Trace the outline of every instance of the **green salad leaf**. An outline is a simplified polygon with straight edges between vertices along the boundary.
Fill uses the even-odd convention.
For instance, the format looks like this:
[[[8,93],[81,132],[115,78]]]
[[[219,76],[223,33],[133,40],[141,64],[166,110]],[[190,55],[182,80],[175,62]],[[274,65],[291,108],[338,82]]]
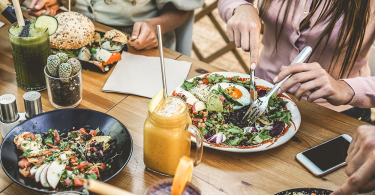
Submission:
[[[290,110],[284,110],[280,111],[277,111],[273,114],[269,116],[269,119],[273,120],[274,119],[279,119],[277,120],[282,121],[289,126],[291,125],[290,122],[290,118],[291,120],[292,116],[290,112]]]

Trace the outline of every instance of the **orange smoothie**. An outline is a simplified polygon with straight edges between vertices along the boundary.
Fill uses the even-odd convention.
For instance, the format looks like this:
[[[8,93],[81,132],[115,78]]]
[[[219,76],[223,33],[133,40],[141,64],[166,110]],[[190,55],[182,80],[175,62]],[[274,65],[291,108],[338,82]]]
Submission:
[[[168,97],[166,100],[162,100],[153,112],[148,111],[148,116],[144,125],[144,162],[146,167],[158,172],[169,175],[174,175],[178,164],[182,156],[190,156],[191,138],[191,134],[188,130],[188,126],[192,124],[191,118],[189,116],[187,107],[184,101],[179,98],[173,97]]]

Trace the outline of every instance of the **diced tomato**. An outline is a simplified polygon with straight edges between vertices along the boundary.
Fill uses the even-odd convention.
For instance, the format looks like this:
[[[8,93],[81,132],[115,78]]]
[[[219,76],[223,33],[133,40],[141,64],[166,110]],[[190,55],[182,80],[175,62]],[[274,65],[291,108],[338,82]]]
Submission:
[[[203,84],[209,84],[210,81],[208,79],[204,79],[202,80]]]
[[[79,132],[81,136],[85,136],[89,134],[87,133],[85,128],[81,128],[79,131]]]
[[[77,186],[83,186],[84,180],[83,179],[75,178],[74,179],[74,185]]]
[[[95,140],[90,143],[90,147],[92,147],[92,144],[97,142]]]
[[[73,155],[69,157],[71,158],[70,159],[76,160],[77,158],[77,157]]]
[[[26,168],[23,169],[19,172],[25,177],[27,177],[30,173],[30,171]]]
[[[70,170],[68,171],[73,171],[74,169],[69,166],[65,166],[67,167],[64,169]]]
[[[94,167],[86,173],[90,174],[97,173],[99,172],[99,171],[97,167]]]
[[[39,157],[37,162],[36,165],[42,165],[44,160],[47,158],[44,156],[41,157]]]
[[[55,147],[50,143],[46,143],[46,145],[50,147]]]
[[[209,73],[205,75],[201,78],[203,79],[207,78],[211,73]]]
[[[29,134],[24,134],[23,137],[24,139],[29,138],[31,138],[33,142],[34,141],[35,141],[36,138],[34,134],[32,133],[27,133]]]
[[[51,148],[50,151],[53,151],[51,152],[61,149],[58,147],[53,147],[55,148]]]
[[[109,61],[103,63],[104,66],[110,64],[112,64],[113,63],[121,60],[121,54],[119,53],[112,53],[111,57],[107,60]]]
[[[60,141],[60,136],[57,130],[54,130],[54,145],[58,145]]]
[[[90,134],[93,134],[91,135],[96,136],[98,132],[99,131],[94,130],[90,130]]]
[[[94,147],[92,147],[91,150],[92,151],[96,153],[97,151],[98,150]]]
[[[48,154],[52,154],[52,151],[42,151],[43,156],[44,156]]]
[[[21,168],[25,168],[29,166],[30,166],[31,163],[26,159],[23,159],[18,162],[18,166]]]
[[[101,167],[99,167],[103,170],[105,170],[105,164],[103,163],[101,163]]]

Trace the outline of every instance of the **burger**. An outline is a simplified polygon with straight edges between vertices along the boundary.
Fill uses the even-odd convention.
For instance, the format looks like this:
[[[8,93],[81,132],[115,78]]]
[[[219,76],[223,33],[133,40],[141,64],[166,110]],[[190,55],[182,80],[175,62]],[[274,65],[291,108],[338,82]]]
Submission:
[[[95,27],[91,20],[82,14],[75,12],[64,12],[54,16],[58,22],[58,27],[55,34],[50,36],[50,44],[53,49],[53,53],[60,53],[62,52],[66,54],[70,57],[78,58],[82,63],[83,68],[88,61],[90,70],[90,64],[100,68],[100,71],[106,72],[116,63],[121,59],[121,52],[125,44],[129,41],[126,35],[122,32],[115,29],[108,31],[105,33],[95,32]]]
[[[58,28],[55,34],[50,36],[50,44],[52,48],[59,51],[59,52],[63,52],[67,54],[71,57],[76,57],[82,47],[86,46],[93,38],[95,33],[95,29],[94,25],[90,19],[83,15],[79,13],[70,11],[72,12],[64,12],[57,15],[55,17],[58,21]]]

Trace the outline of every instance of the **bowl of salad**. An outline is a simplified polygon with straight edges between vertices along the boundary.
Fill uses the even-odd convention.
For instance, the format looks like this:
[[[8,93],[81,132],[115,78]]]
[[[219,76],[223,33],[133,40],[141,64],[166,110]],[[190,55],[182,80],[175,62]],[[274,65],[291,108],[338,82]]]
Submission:
[[[296,105],[288,95],[284,93],[277,95],[275,94],[270,98],[268,107],[264,114],[253,124],[249,124],[249,119],[241,120],[252,104],[251,97],[255,95],[259,97],[265,96],[274,85],[259,78],[255,78],[255,82],[256,94],[249,94],[250,84],[249,75],[245,74],[230,72],[215,72],[195,77],[186,81],[179,87],[174,90],[171,95],[182,98],[187,104],[189,109],[189,114],[192,119],[192,123],[199,128],[204,138],[204,146],[215,149],[233,152],[255,152],[267,150],[282,145],[293,137],[299,128],[301,121],[301,115]],[[191,140],[195,141],[194,136]]]
[[[121,171],[126,165],[130,159],[133,145],[131,135],[125,126],[116,119],[104,113],[92,110],[84,109],[72,108],[46,112],[31,118],[23,122],[11,130],[2,143],[0,151],[0,159],[3,170],[13,181],[22,186],[29,189],[44,193],[52,193],[70,191],[82,191],[84,180],[89,178],[107,182]]]

